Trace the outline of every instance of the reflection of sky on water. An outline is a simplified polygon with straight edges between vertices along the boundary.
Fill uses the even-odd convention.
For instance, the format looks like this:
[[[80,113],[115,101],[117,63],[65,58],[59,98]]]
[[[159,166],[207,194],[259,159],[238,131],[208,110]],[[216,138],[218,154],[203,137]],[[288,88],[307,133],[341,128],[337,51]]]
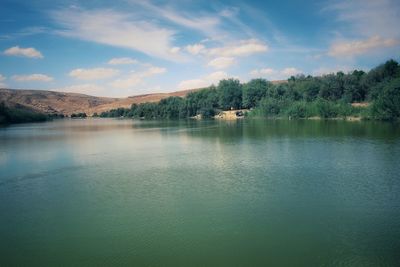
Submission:
[[[382,124],[379,129],[372,124],[353,124],[333,122],[246,121],[235,122],[197,121],[144,122],[128,120],[63,120],[40,124],[19,125],[0,130],[0,212],[8,216],[0,229],[0,234],[17,245],[1,248],[11,250],[15,247],[31,251],[37,247],[42,251],[54,249],[62,254],[66,251],[82,256],[102,254],[119,259],[117,251],[129,257],[132,250],[141,251],[143,257],[150,258],[157,249],[166,253],[180,253],[186,250],[188,255],[197,256],[200,250],[209,255],[231,255],[233,263],[250,255],[263,261],[267,247],[271,258],[280,259],[279,254],[296,253],[307,256],[306,249],[326,254],[314,263],[325,263],[338,258],[348,261],[364,262],[373,260],[374,254],[369,248],[386,248],[388,262],[394,258],[392,252],[398,243],[397,239],[385,229],[393,229],[400,215],[398,209],[400,185],[398,181],[400,146],[398,129]],[[17,238],[13,233],[15,228],[21,229]],[[217,253],[211,244],[215,244],[222,250]],[[22,242],[29,239],[35,248]],[[109,250],[112,243],[115,251]]]

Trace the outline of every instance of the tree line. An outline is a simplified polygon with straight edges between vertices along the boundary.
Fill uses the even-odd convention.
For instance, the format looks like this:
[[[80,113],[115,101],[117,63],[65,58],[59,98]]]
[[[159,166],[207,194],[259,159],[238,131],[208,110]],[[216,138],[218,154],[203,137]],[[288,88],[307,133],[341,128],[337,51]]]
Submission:
[[[4,102],[0,102],[0,125],[4,125],[18,123],[42,122],[55,119],[60,119],[65,117],[63,114],[59,113],[46,114],[46,113],[39,112],[23,105],[19,104],[8,105]]]
[[[3,124],[17,123],[30,122],[34,122],[45,121],[49,119],[49,116],[45,114],[36,112],[21,105],[9,106],[7,106],[4,102],[0,102],[0,125]]]
[[[237,109],[249,109],[248,116],[304,118],[316,116],[327,118],[354,116],[370,119],[385,120],[394,120],[400,118],[400,65],[394,60],[390,60],[366,72],[359,70],[355,70],[348,73],[340,72],[315,77],[302,75],[292,76],[287,81],[274,84],[262,78],[255,79],[243,84],[237,79],[222,79],[217,86],[212,86],[189,93],[186,97],[171,97],[163,99],[157,103],[148,103],[134,104],[128,109],[120,108],[101,113],[99,117],[126,117],[150,119],[174,119],[187,118],[200,115],[204,118],[211,118],[222,110]],[[369,104],[356,106],[351,104],[357,102],[364,102]]]

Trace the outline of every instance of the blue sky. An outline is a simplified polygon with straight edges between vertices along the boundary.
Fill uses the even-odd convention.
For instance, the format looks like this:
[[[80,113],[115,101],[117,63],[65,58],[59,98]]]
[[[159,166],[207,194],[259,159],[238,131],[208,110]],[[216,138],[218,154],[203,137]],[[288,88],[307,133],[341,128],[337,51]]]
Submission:
[[[28,89],[42,89],[82,93],[101,96],[120,97],[155,92],[166,92],[207,86],[224,78],[233,77],[245,82],[253,78],[261,77],[270,80],[284,79],[300,73],[315,75],[357,69],[367,70],[391,58],[400,59],[400,2],[395,0],[313,1],[197,1],[185,0],[179,1],[95,0],[75,1],[38,0],[34,1],[18,0],[2,0],[0,4],[0,87]]]

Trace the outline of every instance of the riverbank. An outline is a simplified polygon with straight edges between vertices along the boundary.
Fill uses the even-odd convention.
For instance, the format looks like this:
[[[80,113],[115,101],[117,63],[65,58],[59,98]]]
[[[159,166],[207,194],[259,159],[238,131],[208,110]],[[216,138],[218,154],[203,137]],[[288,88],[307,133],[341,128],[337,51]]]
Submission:
[[[276,119],[299,120],[337,120],[354,121],[369,120],[366,118],[364,118],[360,116],[340,116],[336,117],[326,118],[319,116],[301,117],[283,116],[265,116],[251,115],[253,111],[248,109],[236,109],[238,110],[234,110],[222,111],[213,117],[214,119],[221,120],[232,120],[248,118],[261,118]],[[202,117],[198,115],[199,116],[191,117],[194,119],[202,119]]]
[[[236,109],[238,110],[234,110],[222,111],[218,114],[214,116],[214,119],[227,120],[243,119],[244,118],[246,113],[250,111],[247,109]]]

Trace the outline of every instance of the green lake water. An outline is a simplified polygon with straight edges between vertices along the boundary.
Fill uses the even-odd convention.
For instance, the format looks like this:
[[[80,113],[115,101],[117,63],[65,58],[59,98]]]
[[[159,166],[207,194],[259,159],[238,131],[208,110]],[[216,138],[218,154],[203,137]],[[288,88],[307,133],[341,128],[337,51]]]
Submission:
[[[308,266],[400,266],[400,127],[389,123],[329,121],[246,120],[235,122],[201,121],[160,122],[102,119],[62,120],[47,123],[25,124],[0,128],[0,266]]]

